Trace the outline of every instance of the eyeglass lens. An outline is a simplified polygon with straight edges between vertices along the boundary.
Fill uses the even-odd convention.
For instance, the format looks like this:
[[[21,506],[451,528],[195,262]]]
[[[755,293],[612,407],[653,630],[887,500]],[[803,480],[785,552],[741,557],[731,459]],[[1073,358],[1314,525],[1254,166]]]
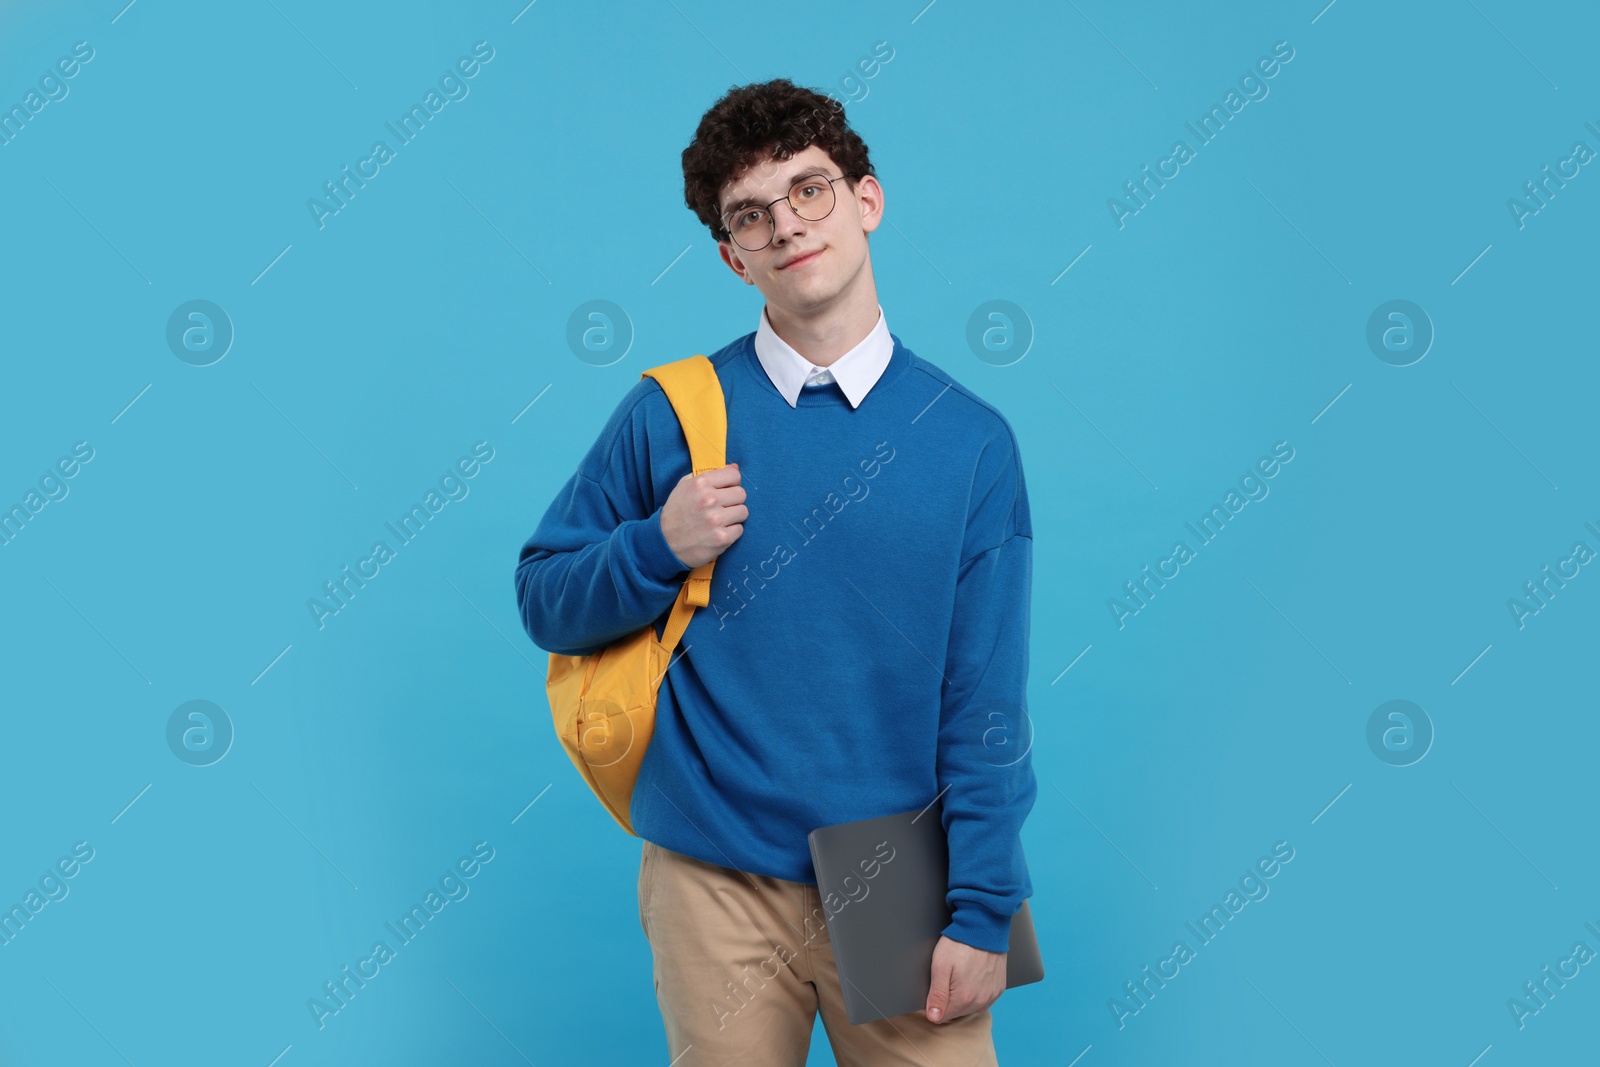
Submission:
[[[810,175],[797,180],[788,192],[787,200],[798,217],[807,221],[819,221],[827,216],[835,206],[834,184],[822,175]],[[774,234],[774,215],[769,208],[749,206],[740,210],[730,222],[729,229],[736,244],[748,251],[760,250],[770,243]]]

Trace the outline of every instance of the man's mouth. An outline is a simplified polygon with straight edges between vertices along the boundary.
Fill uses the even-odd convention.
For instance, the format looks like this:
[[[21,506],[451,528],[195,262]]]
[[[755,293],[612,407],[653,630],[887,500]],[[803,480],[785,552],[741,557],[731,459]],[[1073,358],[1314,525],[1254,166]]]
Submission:
[[[792,269],[798,266],[803,266],[813,260],[823,250],[821,249],[793,258],[778,269],[785,270]]]

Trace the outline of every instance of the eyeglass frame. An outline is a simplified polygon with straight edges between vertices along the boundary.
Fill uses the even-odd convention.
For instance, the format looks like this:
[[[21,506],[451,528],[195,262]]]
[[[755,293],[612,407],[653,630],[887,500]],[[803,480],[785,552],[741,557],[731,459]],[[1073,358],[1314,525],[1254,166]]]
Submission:
[[[776,217],[771,208],[780,201],[787,202],[792,212],[803,221],[818,222],[828,217],[839,201],[837,195],[833,190],[833,183],[842,180],[849,180],[847,175],[830,178],[824,172],[820,171],[802,175],[790,185],[790,192],[803,181],[816,177],[821,177],[828,182],[835,201],[827,213],[817,219],[806,219],[798,213],[789,197],[789,192],[763,206],[758,203],[744,205],[731,214],[735,216],[751,208],[760,208],[768,213],[770,234],[767,243],[756,249],[747,249],[734,238],[727,220],[727,215],[723,219],[723,231],[734,245],[742,251],[751,252],[764,250],[770,246],[776,235]]]

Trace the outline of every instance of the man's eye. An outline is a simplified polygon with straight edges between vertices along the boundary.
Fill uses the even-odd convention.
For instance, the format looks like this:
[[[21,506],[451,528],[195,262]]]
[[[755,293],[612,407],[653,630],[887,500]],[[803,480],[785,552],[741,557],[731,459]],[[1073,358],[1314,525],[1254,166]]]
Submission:
[[[755,209],[744,213],[737,219],[737,225],[741,227],[746,227],[760,222],[763,216],[763,212],[759,209]]]

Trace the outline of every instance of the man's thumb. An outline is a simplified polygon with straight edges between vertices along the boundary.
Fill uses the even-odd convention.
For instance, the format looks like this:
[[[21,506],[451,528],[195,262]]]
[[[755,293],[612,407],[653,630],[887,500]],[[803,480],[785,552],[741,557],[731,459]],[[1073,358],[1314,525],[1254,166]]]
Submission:
[[[935,966],[932,973],[930,990],[926,1006],[927,1017],[934,1022],[942,1021],[949,1004],[949,985],[951,974],[949,966]]]

